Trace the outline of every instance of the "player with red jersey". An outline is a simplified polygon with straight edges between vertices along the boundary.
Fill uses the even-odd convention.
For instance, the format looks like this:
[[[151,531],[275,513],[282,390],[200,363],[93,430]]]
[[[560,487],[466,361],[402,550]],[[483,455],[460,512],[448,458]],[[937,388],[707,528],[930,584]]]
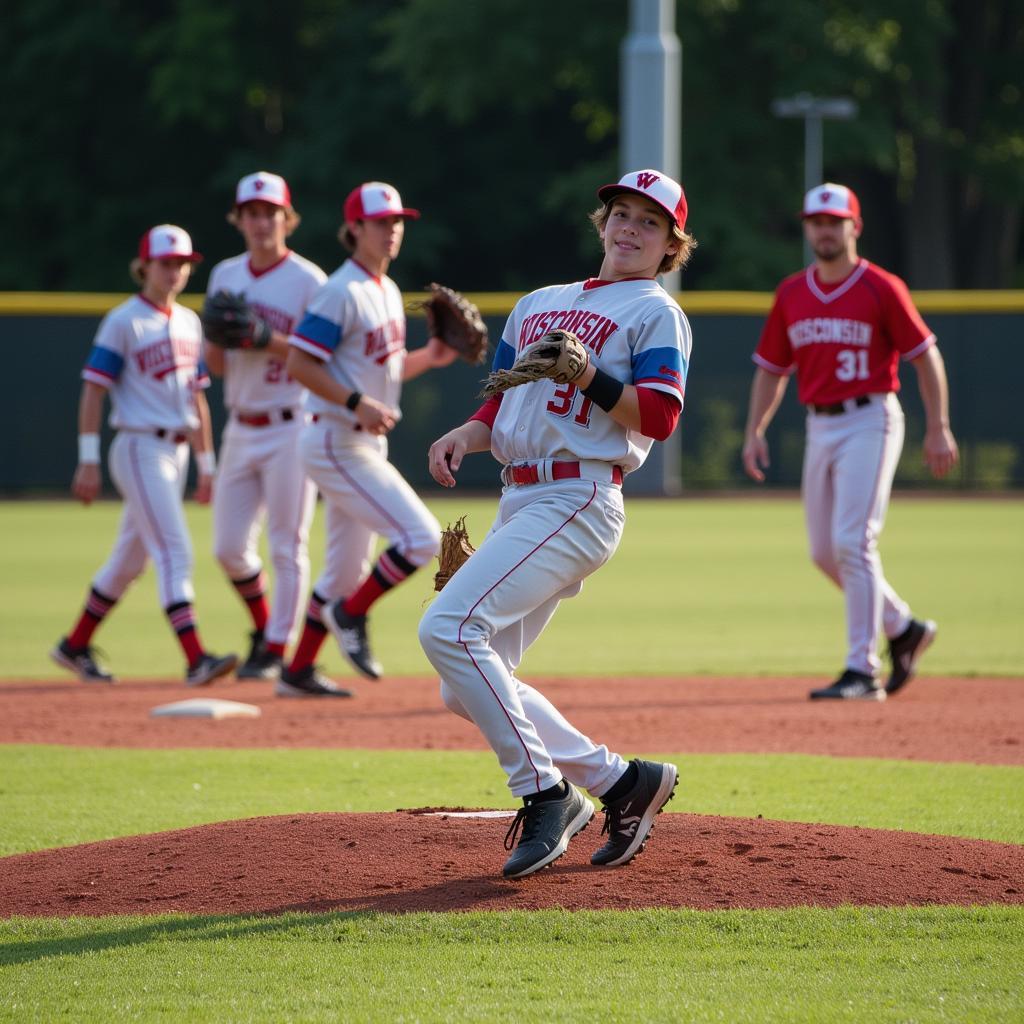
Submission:
[[[832,685],[811,691],[812,698],[881,700],[902,688],[912,676],[918,659],[937,634],[935,622],[913,618],[909,607],[885,579],[877,547],[904,438],[904,417],[896,395],[900,387],[898,368],[901,359],[914,365],[927,418],[923,456],[935,478],[944,477],[958,459],[957,444],[949,428],[947,378],[935,338],[915,308],[904,281],[857,255],[857,241],[863,228],[857,196],[845,186],[826,183],[807,192],[802,211],[804,233],[816,259],[811,266],[781,282],[753,358],[757,366],[752,384],[743,451],[744,470],[761,483],[770,459],[765,434],[794,372],[798,379],[798,399],[808,410],[802,489],[812,561],[845,592],[848,650],[845,669]],[[892,668],[884,688],[877,676],[880,668],[877,649],[881,631],[888,639]]]

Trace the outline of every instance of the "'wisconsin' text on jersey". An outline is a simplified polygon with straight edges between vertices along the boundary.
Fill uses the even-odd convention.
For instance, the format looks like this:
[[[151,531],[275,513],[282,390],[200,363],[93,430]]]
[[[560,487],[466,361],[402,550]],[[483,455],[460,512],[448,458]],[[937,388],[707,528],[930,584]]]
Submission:
[[[186,367],[196,366],[199,362],[201,347],[197,339],[177,339],[169,337],[160,340],[139,350],[133,354],[138,370],[143,373],[150,373],[158,379],[173,371],[179,366]]]
[[[786,329],[791,344],[794,349],[813,343],[831,343],[866,347],[870,347],[872,336],[872,326],[868,323],[851,319],[818,317],[796,321]]]
[[[585,309],[547,311],[531,315],[524,320],[519,333],[518,344],[519,350],[539,339],[549,332],[560,329],[574,333],[582,343],[599,355],[608,339],[619,329],[619,325],[605,315]]]
[[[404,322],[392,319],[370,330],[365,332],[365,341],[364,354],[381,364],[394,352],[403,350],[405,346],[405,326]]]

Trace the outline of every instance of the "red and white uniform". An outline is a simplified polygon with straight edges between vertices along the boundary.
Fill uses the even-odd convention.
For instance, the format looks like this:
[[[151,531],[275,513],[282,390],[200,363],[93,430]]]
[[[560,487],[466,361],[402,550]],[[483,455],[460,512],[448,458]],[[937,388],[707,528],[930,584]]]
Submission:
[[[885,580],[877,548],[904,439],[904,417],[897,398],[899,361],[915,359],[936,341],[917,311],[902,280],[861,258],[846,279],[830,286],[820,283],[813,266],[782,281],[753,358],[759,367],[775,375],[797,373],[799,401],[808,406],[807,437],[803,474],[803,497],[812,559],[845,593],[848,636],[847,667],[874,676],[880,665],[877,651],[880,628],[889,638],[902,632],[910,618],[910,609]]]
[[[313,590],[327,600],[347,597],[367,575],[377,535],[383,536],[412,568],[427,564],[440,548],[440,529],[434,517],[387,457],[387,438],[364,431],[351,411],[311,393],[307,407],[315,420],[302,432],[301,449],[306,468],[325,500],[327,543],[324,569]],[[289,343],[323,361],[331,375],[345,386],[386,404],[398,414],[405,360],[406,317],[400,291],[390,277],[373,275],[351,257],[332,275],[312,300]],[[402,577],[403,570],[396,570],[395,581]]]
[[[159,598],[163,607],[193,600],[192,549],[182,504],[188,461],[187,436],[200,424],[195,407],[195,391],[209,386],[209,379],[201,360],[202,330],[198,315],[177,303],[162,309],[137,294],[108,313],[101,323],[81,377],[108,389],[111,401],[110,425],[118,432],[108,454],[109,470],[125,502],[114,551],[93,580],[94,588],[115,601],[144,569],[148,554],[157,571]]]
[[[220,449],[220,461],[213,501],[215,554],[232,581],[259,580],[263,567],[258,548],[260,519],[266,516],[268,545],[275,576],[270,612],[264,632],[267,643],[287,644],[294,628],[309,580],[308,533],[315,506],[315,486],[305,473],[297,447],[305,419],[306,390],[286,373],[283,359],[265,350],[235,349],[224,351],[224,398],[229,414]],[[289,335],[327,276],[319,267],[290,250],[277,264],[260,271],[253,270],[247,253],[222,261],[211,272],[207,292],[211,295],[221,290],[240,293],[274,330]]]
[[[491,448],[502,469],[503,490],[496,519],[484,543],[432,603],[419,626],[420,643],[441,677],[442,698],[450,709],[477,724],[495,751],[517,797],[555,786],[563,777],[601,797],[627,769],[624,759],[579,732],[546,698],[515,675],[525,650],[541,635],[561,600],[579,594],[585,578],[610,559],[619,544],[625,521],[621,487],[622,476],[643,464],[653,439],[623,427],[572,386],[542,380],[505,391],[492,425]],[[691,348],[690,325],[678,305],[654,280],[639,279],[613,282],[588,281],[542,289],[522,298],[513,310],[495,354],[494,369],[508,368],[524,346],[557,327],[573,331],[588,348],[591,359],[605,372],[622,382],[668,394],[682,405]]]

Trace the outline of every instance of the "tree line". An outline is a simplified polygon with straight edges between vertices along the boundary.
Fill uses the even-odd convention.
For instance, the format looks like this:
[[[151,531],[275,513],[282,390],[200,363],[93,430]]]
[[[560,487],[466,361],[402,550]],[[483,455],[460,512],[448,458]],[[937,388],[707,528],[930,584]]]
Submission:
[[[411,290],[437,278],[465,290],[522,290],[592,274],[600,254],[587,218],[597,186],[618,177],[619,46],[627,30],[628,5],[620,0],[569,0],[551,5],[509,0],[300,0],[211,6],[202,0],[158,0],[145,6],[120,0],[8,0],[0,14],[0,60],[6,143],[0,150],[0,290],[125,290],[128,261],[144,228],[166,220],[183,225],[212,262],[240,250],[238,235],[224,220],[237,178],[259,168],[286,175],[303,220],[294,248],[331,270],[343,256],[335,238],[345,194],[361,180],[390,180],[424,217],[410,228],[395,276]],[[683,45],[682,175],[699,249],[682,282],[686,289],[769,289],[801,263],[798,207],[803,185],[803,124],[771,117],[770,99],[802,92],[852,96],[860,106],[857,119],[825,125],[825,175],[859,191],[867,222],[860,250],[921,288],[1024,287],[1021,212],[1024,205],[1024,0],[837,0],[783,5],[766,0],[690,0],[677,6],[677,29]]]

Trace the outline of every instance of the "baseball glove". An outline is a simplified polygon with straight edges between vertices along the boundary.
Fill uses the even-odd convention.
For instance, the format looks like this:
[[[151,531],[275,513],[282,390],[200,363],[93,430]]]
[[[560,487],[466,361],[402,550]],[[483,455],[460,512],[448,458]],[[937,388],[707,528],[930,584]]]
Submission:
[[[428,287],[431,296],[421,304],[427,323],[428,337],[438,337],[448,346],[456,351],[463,360],[474,365],[480,365],[486,360],[488,347],[488,330],[477,306],[460,293],[450,288],[432,282]]]
[[[550,332],[524,349],[510,369],[492,371],[485,380],[481,397],[490,398],[515,386],[546,378],[561,384],[571,383],[584,372],[589,363],[589,356],[585,347],[573,333],[561,329]]]
[[[210,342],[226,349],[263,349],[271,342],[272,328],[252,308],[242,295],[225,290],[221,290],[210,296],[206,297],[201,314],[201,319],[205,336]]]
[[[440,551],[438,557],[439,568],[434,577],[434,591],[441,591],[454,574],[476,550],[470,542],[468,532],[465,527],[465,515],[455,522],[454,527],[450,524],[442,533]]]

